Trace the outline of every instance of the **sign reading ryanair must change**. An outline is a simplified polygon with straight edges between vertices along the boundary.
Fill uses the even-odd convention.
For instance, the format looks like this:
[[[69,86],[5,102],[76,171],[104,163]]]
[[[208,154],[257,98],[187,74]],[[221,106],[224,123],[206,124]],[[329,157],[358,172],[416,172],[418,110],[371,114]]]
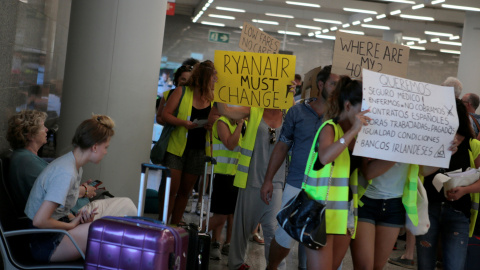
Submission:
[[[214,61],[217,72],[218,80],[215,86],[215,101],[223,103],[253,107],[284,109],[291,107],[293,104],[293,93],[289,91],[289,87],[294,79],[296,56],[279,54],[270,54],[246,52],[222,51],[215,51]]]

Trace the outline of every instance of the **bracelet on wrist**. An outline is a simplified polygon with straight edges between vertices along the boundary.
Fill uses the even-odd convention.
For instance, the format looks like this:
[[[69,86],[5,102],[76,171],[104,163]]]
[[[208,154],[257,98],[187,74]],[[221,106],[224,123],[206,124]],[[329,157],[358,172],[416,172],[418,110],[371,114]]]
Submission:
[[[86,185],[82,185],[85,189],[85,193],[83,197],[85,198],[86,196],[88,199],[88,189]]]

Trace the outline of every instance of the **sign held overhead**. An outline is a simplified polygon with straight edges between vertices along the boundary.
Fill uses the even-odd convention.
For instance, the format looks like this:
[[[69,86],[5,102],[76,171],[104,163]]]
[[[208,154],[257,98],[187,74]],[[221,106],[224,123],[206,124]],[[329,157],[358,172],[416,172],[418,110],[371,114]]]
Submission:
[[[263,53],[272,54],[277,54],[280,49],[280,41],[269,35],[264,32],[256,27],[246,22],[244,22],[240,38],[239,47],[247,52]]]
[[[291,107],[293,104],[293,93],[289,91],[289,87],[294,79],[295,73],[295,56],[278,54],[269,54],[246,52],[222,51],[215,51],[214,61],[217,72],[218,81],[215,85],[214,98],[216,102],[253,107],[284,109]]]
[[[345,33],[338,31],[335,39],[332,73],[340,75],[347,75],[353,78],[362,78],[362,69],[365,69],[405,78],[407,74],[410,47],[379,40],[374,38]]]
[[[366,157],[375,158],[398,162],[448,168],[452,152],[448,149],[454,137],[459,125],[453,88],[434,85],[427,83],[413,81],[406,79],[363,69],[363,93],[362,110],[370,108],[370,112],[366,114],[372,119],[368,126],[364,126],[358,135],[353,154]]]

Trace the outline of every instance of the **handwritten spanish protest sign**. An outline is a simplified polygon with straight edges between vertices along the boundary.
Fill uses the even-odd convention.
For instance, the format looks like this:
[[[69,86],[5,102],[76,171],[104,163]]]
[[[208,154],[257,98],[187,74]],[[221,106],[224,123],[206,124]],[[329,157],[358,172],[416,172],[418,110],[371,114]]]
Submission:
[[[363,68],[363,95],[362,110],[370,108],[371,112],[366,114],[372,119],[368,126],[364,126],[358,135],[353,154],[361,156],[399,162],[448,168],[450,160],[451,153],[448,149],[459,126],[453,87],[439,86],[427,83],[413,81],[398,77],[370,71]]]
[[[380,40],[374,38],[345,33],[338,31],[336,35],[332,68],[332,73],[340,75],[347,75],[353,78],[362,78],[362,68],[374,71],[405,78],[407,74],[408,61],[409,57],[409,47]]]
[[[248,52],[264,53],[277,54],[280,48],[280,41],[269,35],[258,28],[246,22],[244,22],[240,38],[239,45],[240,48]]]
[[[215,85],[214,99],[216,102],[253,107],[274,108],[286,109],[292,106],[293,102],[293,93],[288,88],[294,79],[296,56],[279,54],[269,54],[245,52],[223,51],[215,51],[214,61],[217,72],[218,81]]]

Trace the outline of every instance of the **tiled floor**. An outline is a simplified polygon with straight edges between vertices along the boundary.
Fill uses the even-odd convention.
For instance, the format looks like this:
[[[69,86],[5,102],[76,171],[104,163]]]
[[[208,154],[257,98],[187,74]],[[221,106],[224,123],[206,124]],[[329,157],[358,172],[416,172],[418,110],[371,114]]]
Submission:
[[[263,246],[249,241],[248,246],[248,250],[246,263],[250,265],[252,270],[265,269],[264,249]],[[297,249],[298,244],[296,244],[292,250],[287,258],[287,270],[294,270],[298,268]],[[222,255],[221,260],[216,261],[214,260],[210,260],[209,269],[216,270],[229,270],[227,265],[228,261],[227,256]],[[350,251],[348,251],[344,259],[343,264],[343,270],[352,270],[353,266]],[[398,240],[398,244],[399,250],[392,251],[391,257],[397,257],[403,254],[405,243],[404,241]],[[185,213],[184,218],[186,222],[199,222],[199,216],[194,213]],[[384,269],[387,270],[395,270],[406,269],[393,265],[387,263]]]

